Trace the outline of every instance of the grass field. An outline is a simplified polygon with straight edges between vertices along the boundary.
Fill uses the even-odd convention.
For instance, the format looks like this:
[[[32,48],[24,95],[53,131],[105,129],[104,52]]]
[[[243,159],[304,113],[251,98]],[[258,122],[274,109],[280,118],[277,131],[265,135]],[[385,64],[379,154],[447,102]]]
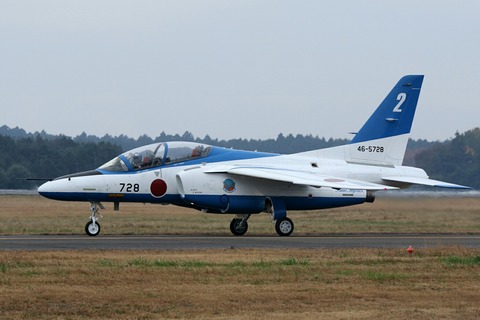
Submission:
[[[2,319],[228,319],[480,319],[480,251],[451,248],[439,250],[416,250],[411,257],[403,250],[348,249],[322,250],[263,250],[155,251],[132,252],[120,251],[9,252],[1,252],[0,271],[0,307]]]
[[[387,233],[391,232],[410,233],[426,232],[457,233],[480,233],[480,197],[458,198],[379,198],[375,202],[356,206],[316,211],[290,211],[289,216],[295,223],[294,235],[326,233]],[[230,235],[229,224],[234,215],[215,215],[169,205],[137,204],[122,203],[119,212],[113,211],[113,204],[105,203],[106,210],[100,210],[104,218],[100,219],[103,234],[191,234]],[[0,196],[0,234],[83,234],[85,224],[90,216],[89,203],[79,202],[62,202],[45,199],[39,196]],[[260,214],[250,217],[248,236],[261,234],[276,235],[268,214]]]
[[[480,319],[480,249],[450,248],[416,249],[410,256],[405,249],[240,249],[173,251],[101,251],[97,250],[37,252],[0,251],[0,319],[309,319]],[[423,232],[480,233],[480,198],[462,198],[394,199],[390,198],[355,207],[315,212],[293,212],[289,215],[296,224],[295,234],[370,232]],[[114,213],[111,206],[107,208],[101,221],[103,234],[229,234],[228,226],[231,216],[209,215],[170,206],[123,204],[120,213]],[[89,204],[50,201],[36,196],[0,196],[0,234],[81,234],[89,213]],[[267,215],[262,214],[251,218],[249,234],[275,234]]]

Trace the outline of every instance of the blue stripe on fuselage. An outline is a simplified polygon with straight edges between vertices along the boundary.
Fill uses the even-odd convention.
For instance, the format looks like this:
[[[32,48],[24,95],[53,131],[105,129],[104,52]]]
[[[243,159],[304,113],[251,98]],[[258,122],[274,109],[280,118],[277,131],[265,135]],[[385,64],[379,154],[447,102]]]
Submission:
[[[132,193],[110,193],[88,192],[41,192],[41,195],[47,198],[64,201],[81,201],[116,202],[130,202],[153,203],[170,203],[174,204],[183,202],[178,194],[170,195],[166,195],[160,198],[157,198],[150,194]]]
[[[202,203],[214,203],[220,195],[188,195],[188,199],[193,201],[184,202],[178,194],[168,194],[158,199],[150,194],[130,193],[97,193],[93,192],[89,193],[83,192],[42,192],[42,196],[52,199],[67,201],[87,201],[110,202],[136,202],[165,204],[165,203],[199,209],[216,209],[205,206],[195,205],[195,202]],[[286,210],[310,210],[330,208],[360,204],[365,202],[365,198],[329,197],[314,197],[310,198],[304,197],[278,197],[285,202]],[[263,206],[265,202],[265,196],[229,196],[228,210],[224,213],[258,213],[264,210]]]

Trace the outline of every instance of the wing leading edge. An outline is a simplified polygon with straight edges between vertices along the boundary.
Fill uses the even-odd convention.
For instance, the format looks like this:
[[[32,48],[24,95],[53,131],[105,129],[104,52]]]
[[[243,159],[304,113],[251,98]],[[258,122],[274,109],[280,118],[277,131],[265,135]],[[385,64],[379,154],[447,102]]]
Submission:
[[[225,168],[213,168],[205,171],[205,173],[224,173],[274,181],[285,182],[299,185],[303,185],[317,187],[327,187],[337,189],[354,189],[372,191],[396,189],[399,188],[395,187],[379,184],[356,180],[346,179],[309,172],[281,168],[261,167],[227,167]]]

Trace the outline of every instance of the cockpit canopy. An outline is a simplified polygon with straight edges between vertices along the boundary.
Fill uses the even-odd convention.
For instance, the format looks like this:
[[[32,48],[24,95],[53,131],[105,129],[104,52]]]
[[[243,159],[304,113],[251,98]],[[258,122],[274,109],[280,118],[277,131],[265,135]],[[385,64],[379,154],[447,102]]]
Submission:
[[[156,143],[140,147],[126,152],[111,160],[98,168],[100,170],[115,172],[125,172],[142,170],[150,168],[158,167],[186,161],[207,156],[210,152],[212,147],[208,145],[191,142],[171,142],[167,143]]]

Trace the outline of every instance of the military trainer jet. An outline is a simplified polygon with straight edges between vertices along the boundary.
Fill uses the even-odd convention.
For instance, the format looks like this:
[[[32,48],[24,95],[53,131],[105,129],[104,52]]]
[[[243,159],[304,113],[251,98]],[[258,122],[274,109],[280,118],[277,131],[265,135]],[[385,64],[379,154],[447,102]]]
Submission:
[[[350,142],[346,145],[286,155],[229,149],[193,142],[168,142],[156,143],[127,151],[94,170],[60,177],[42,184],[38,190],[41,195],[54,200],[90,202],[90,219],[85,228],[86,233],[92,237],[100,233],[99,208],[103,208],[102,202],[113,202],[115,211],[119,209],[120,202],[132,202],[170,204],[196,209],[207,213],[235,215],[230,224],[230,230],[236,236],[244,235],[249,227],[247,221],[252,214],[268,213],[279,236],[288,236],[294,231],[294,223],[287,216],[287,210],[313,210],[354,205],[374,201],[376,191],[405,188],[415,184],[449,188],[469,188],[464,186],[429,179],[425,171],[419,168],[402,166],[404,156],[423,80],[423,75],[408,75],[402,77]]]

